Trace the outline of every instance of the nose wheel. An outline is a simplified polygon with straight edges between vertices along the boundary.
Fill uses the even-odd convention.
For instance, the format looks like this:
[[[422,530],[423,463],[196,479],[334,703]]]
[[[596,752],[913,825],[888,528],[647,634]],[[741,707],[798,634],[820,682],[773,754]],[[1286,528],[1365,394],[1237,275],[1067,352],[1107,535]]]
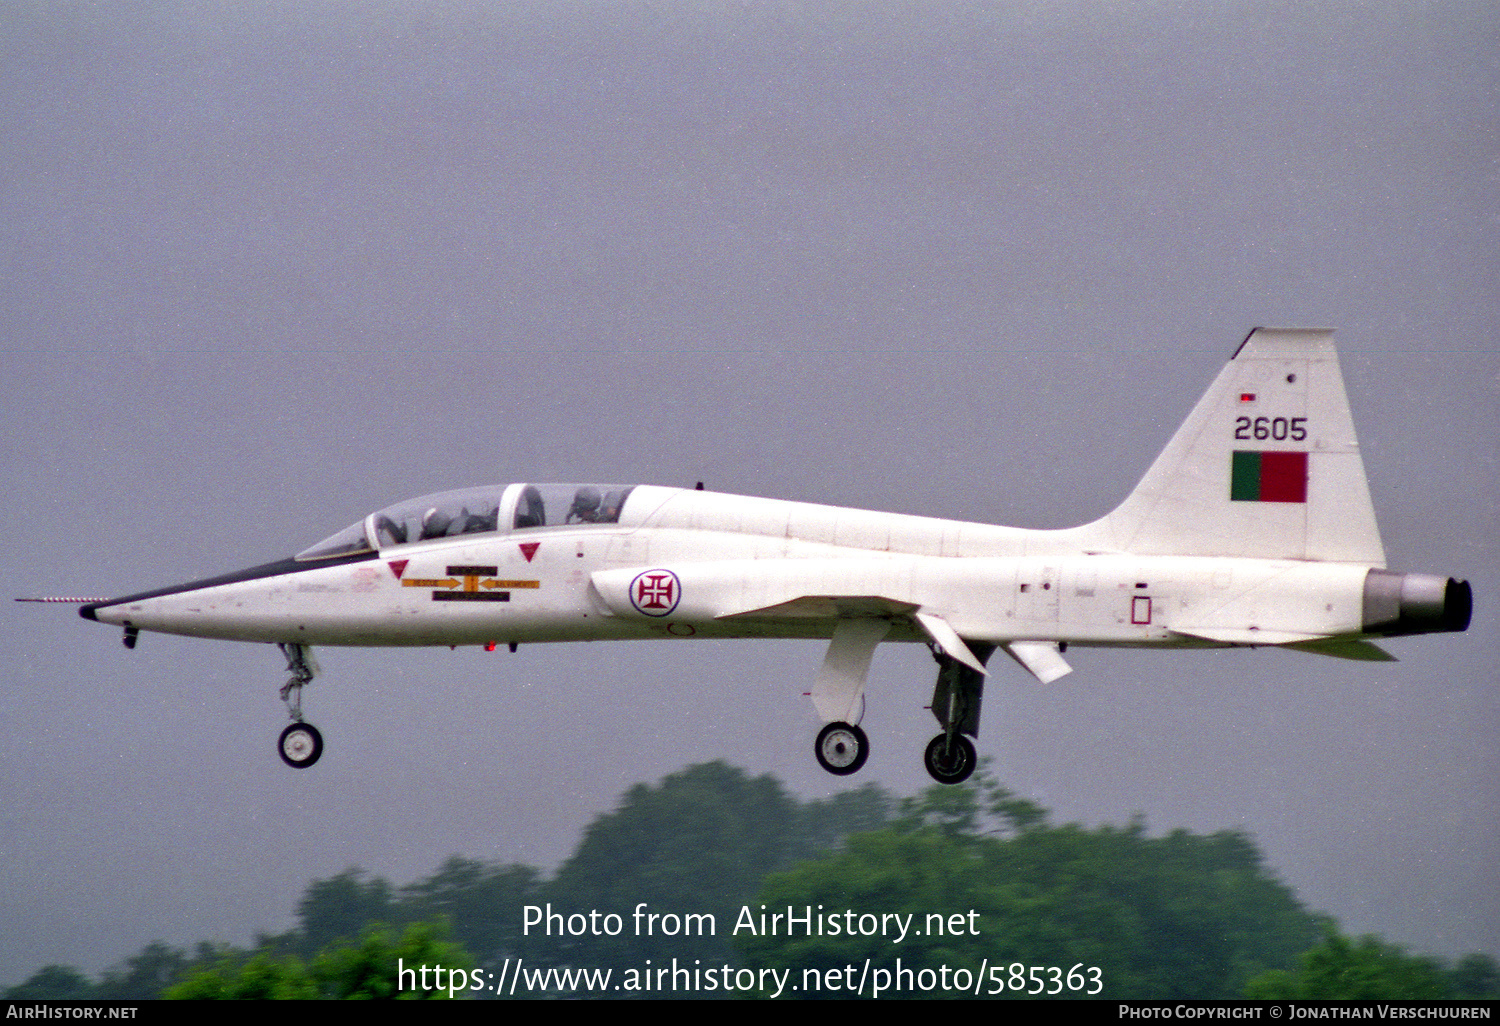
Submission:
[[[308,768],[317,762],[322,753],[323,743],[320,732],[313,726],[304,722],[297,722],[290,725],[282,732],[278,741],[278,752],[282,760],[289,766],[295,768]]]
[[[822,768],[835,775],[849,775],[858,771],[864,764],[868,756],[869,744],[866,734],[859,726],[841,722],[832,722],[822,727],[815,744],[815,755]]]

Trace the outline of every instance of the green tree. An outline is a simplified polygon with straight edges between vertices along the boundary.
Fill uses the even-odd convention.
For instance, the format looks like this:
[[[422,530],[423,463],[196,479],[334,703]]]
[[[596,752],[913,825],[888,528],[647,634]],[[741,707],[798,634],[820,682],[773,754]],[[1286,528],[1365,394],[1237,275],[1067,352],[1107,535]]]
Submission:
[[[26,980],[5,990],[1,996],[8,1000],[83,1000],[92,998],[94,994],[94,983],[73,967],[53,964],[43,967]]]
[[[387,999],[441,999],[468,994],[473,960],[460,946],[445,940],[443,924],[413,923],[400,932],[380,926],[366,928],[357,942],[338,942],[319,952],[309,963],[294,955],[275,955],[264,950],[248,956],[241,952],[224,952],[215,964],[202,966],[161,996],[181,1000],[310,999],[376,1000]]]
[[[1023,966],[1100,967],[1105,997],[1234,997],[1251,976],[1269,967],[1287,967],[1318,937],[1319,923],[1267,869],[1251,840],[1235,830],[1202,836],[1183,831],[1152,839],[1140,820],[1121,827],[1049,826],[1045,810],[1001,787],[982,767],[970,787],[934,787],[903,803],[899,820],[888,829],[851,838],[844,851],[770,877],[755,900],[771,911],[802,910],[910,915],[912,932],[898,944],[888,936],[779,936],[741,931],[735,940],[750,966],[793,970],[869,964],[908,984],[903,993],[939,994],[895,969],[966,969]],[[1013,978],[1000,974],[1008,995]],[[993,989],[993,974],[980,990]]]
[[[982,859],[971,844],[934,828],[915,831],[887,830],[850,837],[846,850],[772,876],[749,905],[749,920],[733,923],[733,941],[749,967],[792,971],[794,983],[801,979],[802,969],[831,970],[868,963],[875,968],[895,971],[897,957],[903,966],[934,967],[944,964],[978,969],[979,959],[973,960],[968,920],[964,919],[962,937],[949,932],[947,915],[963,915],[974,906],[972,884],[982,869]],[[917,931],[898,944],[889,936],[799,929],[793,936],[770,916],[835,914],[847,911],[914,916]],[[944,915],[944,933],[926,930],[928,913]],[[848,997],[840,990],[827,992],[828,997]]]
[[[138,953],[126,959],[123,965],[107,970],[95,990],[94,997],[103,1000],[152,1000],[157,998],[168,988],[180,981],[189,970],[190,960],[185,952],[158,941],[149,944]]]
[[[1500,999],[1500,968],[1490,956],[1476,953],[1464,956],[1448,976],[1456,998],[1473,999]]]
[[[500,962],[521,952],[521,908],[539,901],[543,884],[538,870],[521,864],[498,865],[452,856],[433,875],[400,889],[397,906],[403,919],[415,921],[444,921],[450,924],[456,941],[475,956],[487,970],[493,971]]]
[[[319,954],[312,962],[311,972],[323,997],[341,999],[392,999],[415,1000],[445,999],[469,992],[460,982],[458,974],[466,974],[475,967],[473,958],[459,946],[443,939],[445,928],[442,924],[416,923],[399,932],[378,926],[368,929],[358,943],[338,946]],[[425,978],[419,972],[424,966],[435,975]],[[401,969],[415,970],[413,976],[405,976]],[[429,989],[424,984],[429,977],[433,984]]]
[[[1321,944],[1305,953],[1296,971],[1268,971],[1249,981],[1243,993],[1248,998],[1262,1000],[1312,999],[1335,1000],[1406,999],[1426,1000],[1454,997],[1450,979],[1437,959],[1410,955],[1396,945],[1387,944],[1374,935],[1365,935],[1354,942],[1330,928]]]
[[[199,968],[189,973],[182,982],[166,990],[161,997],[171,1000],[279,1000],[310,999],[320,997],[319,988],[302,960],[294,956],[278,956],[262,951],[247,957],[242,953],[225,953],[216,964]]]
[[[738,962],[726,936],[741,906],[755,894],[767,874],[833,847],[850,830],[885,823],[891,801],[878,787],[868,787],[818,803],[801,806],[772,776],[753,777],[721,761],[693,766],[664,778],[658,786],[636,785],[623,796],[619,808],[592,821],[574,854],[564,863],[541,897],[562,915],[595,911],[621,915],[625,927],[620,936],[565,937],[548,945],[528,937],[528,958],[546,957],[559,964],[619,969],[669,965],[673,956],[707,965]],[[672,918],[644,922],[638,936],[632,914],[643,903],[645,913]],[[688,915],[715,917],[713,934],[692,932],[703,920],[686,921]]]
[[[291,944],[295,953],[308,957],[336,942],[358,939],[370,924],[394,922],[399,919],[392,887],[383,877],[368,877],[364,870],[351,867],[331,879],[315,881],[308,886],[297,906],[298,929],[295,934],[281,938]]]
[[[822,799],[809,801],[802,805],[792,840],[790,858],[800,859],[816,857],[839,848],[850,835],[881,829],[891,821],[894,802],[890,794],[878,785],[872,783]]]

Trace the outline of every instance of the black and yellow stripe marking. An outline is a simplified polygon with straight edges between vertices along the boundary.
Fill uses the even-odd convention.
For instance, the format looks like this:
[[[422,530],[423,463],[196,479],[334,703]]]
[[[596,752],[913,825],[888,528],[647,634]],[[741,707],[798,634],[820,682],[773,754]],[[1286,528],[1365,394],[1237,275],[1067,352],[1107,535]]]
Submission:
[[[509,602],[511,589],[536,589],[540,587],[540,580],[499,579],[495,576],[498,572],[498,566],[453,565],[446,567],[447,578],[409,578],[402,581],[404,587],[433,588],[432,600],[439,601]]]

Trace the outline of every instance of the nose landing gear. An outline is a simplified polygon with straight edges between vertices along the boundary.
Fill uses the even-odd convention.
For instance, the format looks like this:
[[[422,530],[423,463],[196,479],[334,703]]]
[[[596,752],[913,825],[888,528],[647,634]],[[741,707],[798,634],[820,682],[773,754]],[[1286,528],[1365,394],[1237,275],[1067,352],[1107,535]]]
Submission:
[[[278,751],[284,763],[294,768],[307,768],[314,764],[319,758],[322,752],[323,744],[320,732],[313,726],[304,722],[296,722],[285,728],[278,741]]]
[[[287,659],[287,668],[291,675],[280,691],[281,699],[287,703],[289,715],[294,722],[283,731],[278,740],[278,754],[288,766],[299,769],[311,767],[322,755],[323,743],[320,731],[302,720],[301,689],[315,677],[316,665],[308,647],[298,643],[280,643],[279,647]]]

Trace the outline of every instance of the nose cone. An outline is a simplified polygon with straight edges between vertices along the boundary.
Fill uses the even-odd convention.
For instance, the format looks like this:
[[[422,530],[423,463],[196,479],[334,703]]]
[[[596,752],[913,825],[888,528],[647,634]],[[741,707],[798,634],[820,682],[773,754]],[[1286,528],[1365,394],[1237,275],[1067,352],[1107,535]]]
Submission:
[[[131,605],[140,606],[150,600],[166,596],[181,595],[234,583],[278,576],[307,568],[307,564],[289,558],[214,577],[86,604],[79,609],[81,617],[99,622],[118,623],[123,615],[122,608]]]
[[[270,579],[305,569],[307,565],[291,559],[285,559],[218,576],[86,604],[79,608],[80,617],[98,622],[176,633],[194,633],[179,628],[187,626],[185,616],[203,608],[207,592],[246,582]]]
[[[376,558],[374,552],[339,558],[305,562],[289,558],[201,580],[86,604],[78,610],[83,618],[135,629],[194,636],[253,641],[297,640],[297,627],[286,624],[294,615],[285,597],[301,584],[342,565]]]

